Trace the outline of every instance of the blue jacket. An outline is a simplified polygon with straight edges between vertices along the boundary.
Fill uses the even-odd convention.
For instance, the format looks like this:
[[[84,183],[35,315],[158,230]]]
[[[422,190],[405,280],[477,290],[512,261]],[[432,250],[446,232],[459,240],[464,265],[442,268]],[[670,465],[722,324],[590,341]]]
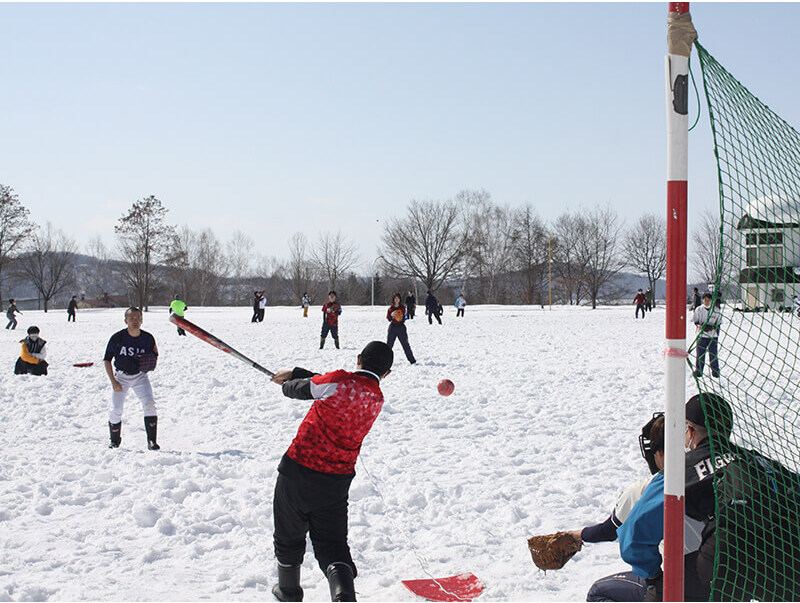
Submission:
[[[658,547],[663,538],[664,494],[664,475],[660,473],[655,475],[643,493],[642,497],[633,508],[625,521],[617,530],[621,556],[624,561],[630,564],[635,575],[645,578],[656,576],[660,570],[662,558]]]

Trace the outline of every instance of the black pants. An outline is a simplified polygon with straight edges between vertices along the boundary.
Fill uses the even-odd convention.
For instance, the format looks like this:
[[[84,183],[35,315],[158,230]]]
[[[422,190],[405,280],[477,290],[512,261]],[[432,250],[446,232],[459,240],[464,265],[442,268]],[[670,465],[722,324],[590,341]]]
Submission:
[[[596,602],[603,601],[644,601],[646,590],[647,589],[645,579],[635,575],[632,571],[628,571],[607,576],[598,580],[592,584],[586,598],[586,601]]]
[[[408,340],[407,329],[404,324],[392,322],[388,327],[387,344],[392,349],[396,339],[399,339],[405,354],[408,361],[413,364],[416,362]]]
[[[645,306],[641,304],[637,304],[636,309],[635,318],[638,318],[639,314],[641,310],[642,318],[644,318],[646,313]]]
[[[442,325],[442,322],[438,312],[433,312],[429,311],[428,314],[428,320],[429,324],[432,324],[433,317],[435,317],[438,323]]]
[[[332,562],[346,562],[357,574],[347,541],[348,527],[348,503],[349,489],[354,475],[340,475],[317,472],[303,466],[284,455],[279,465],[273,503],[274,525],[274,549],[277,560],[284,565],[302,565],[306,544],[306,533],[310,534],[315,556],[323,573]]]
[[[702,376],[704,370],[706,353],[708,352],[711,369],[713,377],[719,377],[720,371],[718,357],[718,342],[716,337],[701,337],[698,342],[696,350],[696,369],[694,375],[696,377]]]
[[[36,364],[23,361],[22,358],[18,358],[15,366],[14,373],[19,375],[23,374],[42,375],[47,375],[47,369],[48,365],[46,361],[43,360]]]
[[[68,310],[68,322],[70,321],[75,322],[75,319],[76,315],[74,311],[73,312],[69,312]]]
[[[15,317],[9,317],[9,321],[6,327],[4,328],[13,330],[16,329],[17,323],[17,321]]]
[[[258,322],[259,314],[259,310],[258,308],[254,308],[253,312],[253,316],[251,320],[252,323]]]
[[[409,319],[413,319],[415,314],[415,306],[407,306],[407,311],[408,317]]]
[[[457,311],[457,317],[463,317],[464,315],[464,308],[458,308]]]
[[[334,340],[338,340],[338,325],[331,325],[325,320],[322,325],[321,334],[321,338],[325,339],[330,332]]]

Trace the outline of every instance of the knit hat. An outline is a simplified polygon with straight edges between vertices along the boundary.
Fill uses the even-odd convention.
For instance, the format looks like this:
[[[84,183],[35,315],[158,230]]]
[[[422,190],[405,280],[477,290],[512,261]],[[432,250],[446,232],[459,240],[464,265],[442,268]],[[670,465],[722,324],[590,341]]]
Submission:
[[[717,394],[709,393],[700,393],[690,398],[687,402],[685,408],[686,420],[701,426],[726,438],[730,436],[733,425],[733,412],[726,400]]]
[[[361,368],[371,371],[382,377],[387,371],[389,371],[393,363],[393,351],[386,343],[379,341],[372,341],[365,346],[360,355],[361,363]]]

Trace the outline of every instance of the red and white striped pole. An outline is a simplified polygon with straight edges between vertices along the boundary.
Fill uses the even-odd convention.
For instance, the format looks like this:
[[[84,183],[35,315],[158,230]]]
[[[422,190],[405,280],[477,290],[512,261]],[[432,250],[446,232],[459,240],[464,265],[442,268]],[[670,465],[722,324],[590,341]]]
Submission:
[[[665,425],[664,578],[663,601],[680,601],[684,600],[683,587],[685,456],[684,451],[686,364],[687,216],[688,148],[688,67],[694,30],[691,24],[688,2],[669,2],[668,54],[666,58],[667,94],[667,171],[668,175],[667,194],[666,350],[665,357]]]

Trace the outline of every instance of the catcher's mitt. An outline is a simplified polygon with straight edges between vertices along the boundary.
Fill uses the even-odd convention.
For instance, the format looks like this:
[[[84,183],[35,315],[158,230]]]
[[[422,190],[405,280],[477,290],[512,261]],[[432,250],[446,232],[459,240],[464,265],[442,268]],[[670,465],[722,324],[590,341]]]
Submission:
[[[393,322],[402,322],[404,317],[404,312],[400,309],[398,309],[391,313],[391,315],[395,321]]]
[[[562,568],[581,548],[581,542],[577,541],[567,532],[562,531],[554,534],[535,536],[528,539],[528,546],[534,563],[540,570],[554,570]]]

